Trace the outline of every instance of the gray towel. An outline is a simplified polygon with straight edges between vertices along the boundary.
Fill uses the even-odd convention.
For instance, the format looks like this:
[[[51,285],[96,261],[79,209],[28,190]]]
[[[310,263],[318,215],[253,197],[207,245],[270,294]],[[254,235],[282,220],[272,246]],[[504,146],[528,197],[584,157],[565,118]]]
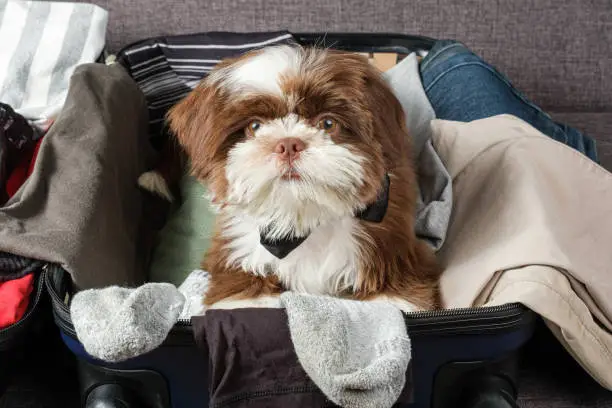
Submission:
[[[435,118],[435,113],[424,91],[419,73],[417,56],[414,52],[385,73],[386,78],[403,107],[406,115],[407,127],[413,139],[413,146],[417,163],[418,181],[420,192],[418,197],[415,229],[418,236],[428,242],[436,251],[444,243],[452,209],[452,181],[449,174],[430,141],[431,134],[430,125],[431,120]]]
[[[292,340],[301,365],[310,377],[332,402],[347,408],[379,408],[392,407],[400,396],[406,382],[406,373],[411,356],[411,347],[402,312],[387,302],[364,302],[286,292],[281,295],[281,301],[287,312]]]

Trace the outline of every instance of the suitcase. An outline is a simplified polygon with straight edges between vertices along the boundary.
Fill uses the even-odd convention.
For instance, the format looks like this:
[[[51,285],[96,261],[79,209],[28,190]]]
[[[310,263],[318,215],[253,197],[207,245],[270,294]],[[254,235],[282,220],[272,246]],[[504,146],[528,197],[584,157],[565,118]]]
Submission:
[[[37,403],[48,398],[54,399],[57,395],[72,391],[70,375],[74,369],[70,355],[58,335],[58,329],[53,320],[50,301],[46,289],[45,278],[48,262],[37,259],[28,258],[15,254],[0,251],[0,268],[7,268],[6,271],[26,270],[33,275],[31,290],[28,296],[27,308],[19,320],[11,325],[0,329],[0,406],[20,405],[25,401]],[[100,55],[95,62],[104,63],[104,55]],[[71,398],[62,397],[64,403],[70,404]],[[9,208],[5,202],[0,208]],[[51,377],[59,373],[60,377]],[[5,191],[0,194],[4,197]]]
[[[46,264],[35,273],[33,289],[30,295],[30,302],[24,315],[17,323],[0,331],[0,406],[5,407],[56,407],[55,402],[61,401],[62,407],[75,407],[78,402],[78,380],[76,376],[76,361],[61,339],[58,328],[53,319],[49,297],[45,287]]]
[[[480,407],[516,407],[518,356],[521,348],[533,335],[536,319],[533,313],[518,303],[493,307],[445,310],[406,314],[405,319],[412,344],[413,354],[409,376],[414,386],[410,402],[396,405],[408,408]],[[59,265],[49,265],[44,276],[46,287],[50,295],[55,322],[60,329],[62,339],[78,360],[82,407],[192,408],[209,406],[209,391],[205,385],[210,376],[207,355],[196,346],[190,321],[182,321],[176,324],[163,344],[151,352],[120,363],[106,363],[90,356],[78,340],[70,318],[69,299],[74,290],[70,277]],[[382,53],[405,55],[414,52],[424,55],[434,42],[431,38],[390,34],[330,34],[303,33],[292,35],[296,41],[303,44],[321,44],[338,49],[369,54]],[[117,60],[133,74],[138,62],[131,57],[136,53],[145,51],[145,59],[164,58],[182,45],[209,39],[219,33],[189,35],[148,39],[128,46],[117,54]],[[145,93],[149,102],[150,136],[154,144],[160,142],[159,135],[163,135],[163,113],[190,89],[184,88],[165,98],[166,105],[159,105],[160,96]],[[155,81],[148,80],[149,91]],[[142,83],[143,79],[133,75],[136,81]],[[197,75],[192,74],[197,83]]]
[[[44,291],[44,273],[42,264],[34,273],[34,278],[33,287],[29,297],[28,307],[20,320],[11,325],[0,330],[0,396],[3,389],[16,369],[22,362],[25,355],[30,352],[32,347],[36,347],[36,333],[41,330],[44,325],[45,314],[49,312],[46,300],[46,295]]]

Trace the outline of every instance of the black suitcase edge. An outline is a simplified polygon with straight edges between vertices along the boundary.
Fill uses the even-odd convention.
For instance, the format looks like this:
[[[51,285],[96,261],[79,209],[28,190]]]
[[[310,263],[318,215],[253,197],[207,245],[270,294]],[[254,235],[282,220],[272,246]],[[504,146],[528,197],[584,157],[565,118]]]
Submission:
[[[35,322],[37,316],[40,310],[39,306],[43,297],[45,284],[44,282],[45,270],[41,270],[35,273],[34,284],[27,310],[19,321],[12,325],[0,330],[0,353],[8,351],[25,335],[26,335],[30,328]]]
[[[429,37],[394,33],[339,33],[292,33],[299,44],[306,45],[316,45],[328,48],[332,48],[346,51],[368,53],[389,53],[408,54],[412,52],[417,52],[421,55],[431,49],[436,41],[435,39]]]
[[[469,408],[515,408],[516,404],[518,372],[517,373],[518,350],[493,360],[451,362],[439,368],[434,384],[434,394],[432,398],[432,408],[448,407],[449,398],[454,402],[462,401],[458,406]],[[535,313],[518,302],[499,306],[440,310],[436,311],[407,314],[405,318],[410,337],[427,336],[490,335],[495,335],[526,330],[532,331],[537,318]],[[96,398],[119,399],[130,399],[130,392],[118,385],[117,381],[139,382],[139,388],[147,383],[157,383],[161,380],[158,374],[149,370],[131,371],[120,371],[101,366],[94,366],[84,361],[79,361],[80,376],[86,388],[82,390],[85,406]],[[50,296],[55,323],[64,334],[78,341],[76,333],[70,317],[69,300],[72,288],[70,275],[57,265],[49,265],[44,277],[45,285]],[[188,321],[176,324],[161,347],[196,347],[192,327]],[[460,387],[457,386],[457,379],[470,379]],[[453,390],[461,389],[461,393],[457,395]],[[139,407],[137,403],[127,407]],[[166,389],[161,387],[160,392]]]
[[[347,33],[325,33],[303,32],[299,33],[289,32],[293,36],[297,43],[306,46],[318,46],[353,52],[370,53],[389,53],[408,54],[415,52],[422,56],[428,52],[437,41],[431,37],[393,33],[361,33],[357,32]],[[130,49],[141,45],[165,41],[168,36],[158,36],[136,41],[121,48],[116,54],[117,61],[125,66],[126,51]],[[108,54],[106,52],[104,59]]]
[[[409,313],[405,315],[406,323],[411,336],[429,335],[434,334],[438,335],[479,334],[496,334],[516,330],[520,327],[532,326],[536,320],[535,313],[520,303],[511,303],[506,305],[469,308],[446,309],[434,311]],[[45,284],[51,299],[54,319],[59,328],[66,334],[77,340],[76,333],[70,317],[69,305],[64,301],[66,295],[70,296],[70,275],[57,265],[50,265],[44,275]],[[164,345],[173,346],[195,344],[192,335],[192,330],[190,321],[176,323]]]

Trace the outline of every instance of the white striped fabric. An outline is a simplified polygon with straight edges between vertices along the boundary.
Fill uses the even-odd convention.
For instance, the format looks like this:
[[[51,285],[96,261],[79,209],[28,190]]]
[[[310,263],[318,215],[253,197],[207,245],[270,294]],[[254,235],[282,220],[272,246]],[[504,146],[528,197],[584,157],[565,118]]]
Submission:
[[[232,57],[251,50],[274,44],[293,42],[293,36],[287,32],[249,33],[233,33],[216,32],[209,33],[175,36],[145,40],[127,47],[118,54],[118,58],[126,67],[145,95],[148,103],[151,141],[156,145],[163,143],[167,135],[164,132],[164,117],[169,108],[191,91],[223,58]]]
[[[55,117],[62,107],[67,94],[70,78],[76,66],[84,63],[93,62],[100,56],[104,47],[108,15],[107,11],[95,5],[58,2],[0,0],[0,97],[0,101],[11,105],[16,111],[32,121],[44,122]]]

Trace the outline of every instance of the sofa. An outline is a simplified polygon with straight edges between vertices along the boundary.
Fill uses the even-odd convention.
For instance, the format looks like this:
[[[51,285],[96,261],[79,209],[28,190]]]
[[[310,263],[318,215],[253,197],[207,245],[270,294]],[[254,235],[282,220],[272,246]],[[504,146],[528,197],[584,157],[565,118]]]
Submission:
[[[255,31],[286,29],[293,31],[336,32],[392,32],[417,34],[438,38],[452,38],[462,41],[507,75],[520,90],[559,121],[569,124],[597,138],[601,162],[607,169],[612,169],[612,7],[610,0],[517,0],[507,1],[485,0],[429,0],[413,1],[391,0],[190,0],[178,1],[156,0],[92,0],[110,12],[108,43],[111,50],[116,50],[129,43],[150,36],[218,30],[233,31]]]
[[[612,171],[612,3],[608,0],[462,0],[429,0],[413,1],[391,0],[187,0],[179,1],[157,0],[88,0],[110,11],[107,41],[109,51],[113,53],[129,43],[151,36],[189,33],[203,31],[263,31],[283,29],[299,32],[393,32],[424,35],[435,38],[453,38],[463,42],[508,76],[521,91],[558,121],[573,126],[596,139],[601,165]],[[612,407],[612,395],[589,378],[542,326],[522,357],[520,404],[525,407]]]

